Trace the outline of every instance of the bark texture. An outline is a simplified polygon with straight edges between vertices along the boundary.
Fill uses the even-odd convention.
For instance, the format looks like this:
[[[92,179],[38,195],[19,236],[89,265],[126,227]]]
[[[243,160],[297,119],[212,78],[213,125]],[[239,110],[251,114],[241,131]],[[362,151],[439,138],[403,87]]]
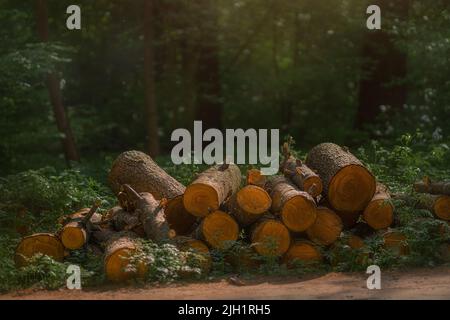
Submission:
[[[419,181],[421,182],[416,182],[414,185],[414,190],[419,193],[427,193],[437,195],[450,195],[450,182],[448,181],[433,182],[429,181]]]
[[[227,199],[237,192],[240,186],[241,180],[241,173],[239,167],[234,164],[223,164],[214,166],[199,174],[199,176],[187,187],[183,197],[184,206],[188,212],[195,216],[203,217],[219,209],[220,205],[224,203]]]
[[[231,197],[227,204],[228,209],[240,225],[244,227],[249,225],[255,222],[265,214],[270,209],[272,202],[270,195],[263,189],[254,185],[247,185]]]
[[[118,194],[121,190],[122,185],[128,184],[139,193],[142,192],[149,192],[158,200],[165,198],[169,200],[183,194],[185,190],[184,186],[168,174],[155,163],[151,157],[144,153],[139,151],[127,151],[118,156],[113,163],[108,177],[111,187],[115,194]]]
[[[351,212],[362,211],[374,196],[376,185],[375,177],[370,173],[358,159],[345,148],[332,143],[322,143],[312,149],[307,156],[306,163],[309,167],[318,173],[322,180],[325,194],[332,207],[338,211]]]
[[[272,199],[272,212],[280,216],[284,224],[293,232],[301,232],[306,230],[313,224],[316,219],[316,205],[314,200],[311,195],[306,192],[300,190],[291,182],[282,176],[274,176],[276,177],[271,177],[266,185],[266,189],[269,193]]]

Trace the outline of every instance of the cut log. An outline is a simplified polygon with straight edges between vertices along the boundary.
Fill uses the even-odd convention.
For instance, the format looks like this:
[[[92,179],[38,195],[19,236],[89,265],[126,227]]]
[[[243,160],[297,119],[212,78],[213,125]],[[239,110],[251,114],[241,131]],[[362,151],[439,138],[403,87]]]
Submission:
[[[181,195],[177,197],[170,200],[167,204],[165,208],[165,216],[170,228],[174,230],[176,234],[181,236],[190,234],[192,232],[196,222],[197,218],[189,213],[185,208],[183,202],[183,196]]]
[[[419,194],[417,198],[406,194],[395,194],[392,198],[404,201],[408,205],[420,209],[428,210],[432,213],[438,218],[446,221],[450,221],[450,196],[444,195]]]
[[[64,255],[64,247],[59,239],[56,235],[48,233],[39,233],[24,237],[16,248],[15,253],[14,260],[17,267],[21,267],[27,265],[29,261],[34,255],[39,254],[46,255],[52,258],[56,261],[63,261]]]
[[[281,219],[288,229],[294,232],[301,232],[306,230],[313,224],[316,219],[316,205],[314,200],[311,195],[306,192],[300,190],[291,182],[282,176],[270,177],[266,187],[272,199],[272,212],[280,216]]]
[[[186,210],[195,216],[199,217],[203,217],[219,209],[220,205],[226,201],[231,196],[238,191],[241,181],[241,174],[238,166],[234,164],[223,164],[214,166],[199,174],[199,176],[187,187],[183,197],[183,200]]]
[[[122,185],[127,184],[139,193],[144,192],[149,192],[158,200],[165,198],[169,200],[183,194],[185,190],[184,186],[168,174],[155,163],[151,157],[144,153],[139,151],[128,151],[119,155],[113,163],[108,177],[111,187],[115,194],[118,194],[121,190]]]
[[[363,217],[367,224],[376,230],[384,229],[389,227],[393,223],[394,211],[394,207],[392,203],[390,194],[385,186],[381,184],[377,184],[376,192],[374,196],[368,205],[365,209],[363,213]]]
[[[282,163],[280,167],[280,172],[284,174],[284,176],[292,181],[300,190],[308,192],[311,196],[315,198],[321,194],[323,190],[322,180],[319,176],[299,159],[295,158],[291,153],[291,145],[293,141],[292,137],[289,137],[288,141],[283,144],[282,152],[284,158]]]
[[[253,185],[247,185],[231,197],[227,204],[228,209],[240,225],[244,227],[249,225],[255,222],[265,214],[270,208],[272,204],[272,200],[268,193],[263,188]]]
[[[135,211],[144,229],[147,238],[157,242],[166,241],[174,237],[176,233],[170,229],[165,217],[164,208],[167,203],[165,199],[158,201],[154,198],[152,194],[145,192],[138,194],[130,185],[123,185],[125,191],[130,199],[136,199]]]
[[[369,170],[352,154],[347,149],[332,143],[322,143],[312,149],[309,153],[306,160],[307,166],[314,170],[321,177],[325,194],[332,207],[338,211],[349,212],[358,212],[364,210],[375,194],[376,184],[375,178]]]
[[[261,264],[261,260],[257,254],[250,247],[244,246],[239,246],[238,248],[234,248],[228,251],[225,257],[225,261],[231,266],[234,272],[241,273],[256,270]]]
[[[396,230],[390,230],[388,231],[383,233],[382,238],[383,236],[384,248],[392,252],[393,254],[401,256],[408,255],[409,253],[409,247],[408,245],[406,236],[402,233]]]
[[[350,234],[347,240],[347,244],[348,244],[350,248],[355,249],[360,249],[364,247],[365,246],[364,241],[360,236],[352,234]]]
[[[139,246],[136,241],[137,235],[131,232],[121,232],[117,233],[109,233],[104,244],[105,248],[104,263],[104,267],[106,276],[110,281],[119,282],[125,281],[134,278],[144,277],[148,268],[146,264],[142,261],[134,261],[134,257],[138,254]]]
[[[447,181],[433,182],[428,178],[427,177],[420,181],[415,183],[414,186],[414,190],[419,193],[426,193],[438,195],[450,195],[450,181]]]
[[[194,232],[195,238],[205,241],[207,244],[213,248],[221,249],[225,249],[232,245],[234,241],[238,240],[239,234],[239,227],[237,223],[233,217],[226,213],[221,211],[215,211],[204,218]]]
[[[178,236],[173,239],[174,243],[180,251],[191,252],[195,254],[195,258],[189,257],[186,260],[186,264],[192,264],[195,266],[199,266],[202,272],[203,273],[207,273],[210,271],[212,264],[212,260],[208,246],[204,242],[200,240],[184,236]],[[187,273],[182,271],[182,276],[184,277],[188,275]]]
[[[102,217],[100,214],[96,214],[96,211],[100,205],[100,201],[97,201],[92,208],[86,208],[79,211],[71,215],[67,222],[64,225],[59,232],[59,236],[64,247],[70,250],[75,250],[79,249],[83,247],[87,244],[90,234],[92,230],[92,223],[97,223],[101,221]]]
[[[261,171],[258,169],[249,169],[247,172],[246,180],[246,184],[249,185],[254,185],[259,187],[264,188],[267,181],[267,177],[261,174]]]
[[[146,234],[138,215],[138,212],[130,212],[126,211],[121,207],[117,206],[110,209],[106,216],[115,231],[131,231],[135,233],[140,237],[146,237]]]
[[[284,254],[289,248],[291,239],[289,231],[283,223],[275,219],[271,218],[266,218],[264,217],[253,226],[251,232],[251,239],[252,245],[257,253],[263,256],[280,256]]]
[[[343,225],[341,220],[337,214],[329,208],[323,207],[317,207],[317,218],[312,226],[306,230],[309,239],[318,244],[327,246],[335,242],[339,237],[343,229]]]
[[[285,177],[291,180],[300,190],[308,192],[311,196],[315,198],[321,194],[323,190],[322,182],[319,176],[312,170],[309,167],[302,163],[302,161],[291,156],[283,162],[282,167],[282,171]]]
[[[289,267],[294,267],[297,263],[308,264],[314,264],[319,262],[322,260],[322,256],[316,245],[308,241],[302,240],[295,240],[291,245],[289,249],[286,253],[283,258],[283,262]]]

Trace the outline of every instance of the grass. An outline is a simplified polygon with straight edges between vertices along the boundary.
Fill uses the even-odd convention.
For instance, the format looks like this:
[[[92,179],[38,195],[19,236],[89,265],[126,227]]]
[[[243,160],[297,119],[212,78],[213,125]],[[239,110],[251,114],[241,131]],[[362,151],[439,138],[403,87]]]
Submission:
[[[0,292],[31,287],[54,289],[65,285],[67,266],[72,263],[82,267],[83,287],[105,284],[102,258],[89,251],[80,250],[71,253],[64,263],[56,262],[45,256],[35,256],[32,265],[16,270],[13,261],[14,250],[21,237],[20,232],[28,234],[41,231],[54,232],[60,227],[57,220],[61,216],[91,205],[95,199],[101,198],[103,211],[115,205],[115,200],[106,182],[106,175],[113,157],[105,157],[104,161],[94,164],[87,163],[69,170],[57,170],[51,167],[25,171],[0,178],[0,265]],[[383,268],[398,268],[412,266],[432,267],[443,263],[439,248],[443,242],[450,240],[448,226],[433,218],[429,212],[416,209],[400,201],[396,201],[396,215],[401,222],[400,230],[407,236],[411,254],[400,257],[383,248],[381,237],[376,236],[367,240],[365,249],[353,250],[338,241],[333,250],[321,248],[328,262],[316,267],[299,264],[291,270],[279,263],[279,258],[262,258],[254,255],[259,267],[248,268],[244,265],[231,265],[229,256],[243,251],[253,252],[249,245],[240,240],[233,244],[225,251],[212,250],[213,268],[210,279],[238,272],[250,276],[261,274],[302,274],[319,271],[361,271],[371,264],[376,264]],[[410,187],[412,183],[426,175],[435,180],[449,179],[450,173],[450,153],[448,145],[427,140],[419,134],[401,136],[394,146],[383,146],[375,141],[354,151],[359,158],[365,163],[381,182],[385,183],[393,192],[405,192],[416,198]],[[163,282],[181,280],[180,269],[194,278],[202,277],[195,259],[189,258],[170,244],[156,245],[148,241],[143,241],[143,250],[137,258],[151,261],[145,282]],[[196,173],[201,172],[206,166],[190,165],[173,166],[168,157],[156,159],[162,167],[184,184],[188,184]],[[448,232],[438,232],[442,227]],[[248,168],[242,166],[243,173]],[[299,154],[305,154],[300,149]]]

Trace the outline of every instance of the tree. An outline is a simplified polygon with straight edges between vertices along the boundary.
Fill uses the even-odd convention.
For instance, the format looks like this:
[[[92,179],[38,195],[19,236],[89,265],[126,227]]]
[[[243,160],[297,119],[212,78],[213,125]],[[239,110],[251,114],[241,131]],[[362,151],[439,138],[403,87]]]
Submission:
[[[158,128],[158,114],[156,102],[155,77],[155,63],[154,40],[155,36],[154,21],[155,0],[145,0],[144,3],[144,74],[145,96],[146,115],[147,137],[147,148],[149,153],[152,157],[159,155],[160,150]]]
[[[58,77],[55,72],[50,72],[47,76],[46,82],[49,93],[50,100],[52,105],[57,127],[62,137],[61,140],[66,160],[69,166],[71,161],[80,161],[80,159],[76,146],[74,138],[66,111],[63,102],[62,94],[60,88],[60,82]],[[49,38],[48,15],[48,5],[46,0],[37,0],[36,5],[36,9],[37,31],[39,38],[42,42],[48,42]]]
[[[373,122],[380,111],[380,105],[388,105],[395,109],[401,107],[406,103],[407,93],[406,85],[393,83],[395,81],[405,77],[407,70],[407,58],[406,54],[398,50],[395,46],[393,37],[384,30],[385,26],[380,30],[367,30],[365,34],[362,52],[364,63],[362,71],[363,77],[360,81],[359,102],[355,126],[361,128],[365,124]],[[408,17],[409,0],[405,0],[397,1],[394,7],[388,6],[391,1],[385,0],[380,0],[378,3],[385,17],[388,13],[393,14],[400,19],[404,19]]]
[[[197,81],[197,87],[198,91],[197,98],[196,119],[203,121],[203,126],[205,129],[210,128],[222,128],[222,119],[223,107],[221,99],[221,87],[219,61],[219,48],[217,36],[218,26],[218,12],[215,0],[201,0],[203,11],[198,20],[201,21],[201,34],[198,48],[199,52],[196,77]]]

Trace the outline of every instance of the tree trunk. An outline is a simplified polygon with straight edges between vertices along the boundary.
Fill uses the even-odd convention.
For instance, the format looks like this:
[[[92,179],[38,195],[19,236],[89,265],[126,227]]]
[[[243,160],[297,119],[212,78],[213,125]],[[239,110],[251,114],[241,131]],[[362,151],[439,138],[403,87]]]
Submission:
[[[440,195],[420,194],[417,198],[404,194],[395,194],[392,198],[404,201],[410,206],[420,209],[427,210],[434,214],[437,218],[448,221],[450,220],[450,196],[444,195]]]
[[[145,95],[146,115],[147,137],[147,148],[150,155],[154,157],[160,154],[158,124],[158,115],[156,101],[155,74],[155,63],[154,42],[155,38],[154,29],[154,2],[157,0],[146,0],[144,3],[144,73]]]
[[[184,205],[187,211],[196,216],[203,217],[219,209],[220,205],[224,203],[228,198],[238,191],[241,181],[241,173],[239,167],[234,164],[223,164],[214,166],[199,174],[198,178],[193,181],[186,189],[183,198]]]
[[[401,108],[407,101],[407,87],[403,84],[389,84],[393,81],[404,78],[407,72],[407,55],[395,48],[394,39],[387,32],[383,30],[366,30],[363,47],[362,54],[364,61],[362,73],[364,77],[360,80],[359,99],[359,105],[357,113],[355,127],[362,128],[364,124],[372,123],[380,111],[380,105],[390,106],[396,109]],[[379,0],[371,4],[378,4],[381,8],[383,15],[394,13],[401,20],[406,19],[408,15],[409,5],[409,0],[392,1],[388,0]],[[392,2],[396,5],[391,7]]]
[[[323,188],[321,179],[316,173],[307,166],[300,160],[290,156],[283,162],[281,166],[281,170],[285,176],[287,178],[293,182],[300,190],[308,192],[311,196],[315,198],[322,193]]]
[[[433,182],[429,181],[421,181],[414,183],[414,190],[419,193],[427,193],[437,195],[450,195],[450,181]]]
[[[167,203],[165,200],[157,201],[152,194],[146,192],[138,194],[135,190],[128,185],[124,185],[125,191],[130,199],[135,199],[136,203],[135,207],[136,207],[135,213],[139,218],[145,232],[147,238],[152,240],[158,243],[159,242],[167,241],[175,236],[174,231],[170,229],[165,217],[164,209]]]
[[[381,184],[377,184],[376,192],[374,196],[368,205],[365,209],[363,213],[363,217],[367,224],[376,230],[388,228],[393,222],[394,209],[389,192],[385,186]]]
[[[393,254],[401,256],[408,255],[409,253],[409,245],[408,245],[406,236],[402,233],[396,230],[390,230],[388,231],[383,233],[382,235],[385,249],[386,249],[392,252]]]
[[[57,261],[63,261],[64,255],[64,247],[59,239],[56,235],[48,233],[38,233],[23,238],[17,247],[15,251],[14,261],[17,267],[21,267],[27,265],[30,258],[39,253],[50,257]]]
[[[263,218],[254,225],[252,227],[250,232],[252,245],[257,253],[263,256],[270,256],[275,257],[283,255],[289,249],[291,238],[289,231],[283,223],[269,216]]]
[[[119,282],[125,281],[134,278],[144,276],[148,268],[146,264],[142,261],[134,260],[140,247],[136,241],[137,236],[131,232],[120,232],[118,233],[108,233],[104,243],[105,248],[104,261],[104,267],[106,276],[110,281]]]
[[[307,166],[317,172],[322,180],[324,192],[331,206],[338,211],[347,212],[355,212],[362,211],[367,205],[373,197],[376,189],[376,182],[375,178],[369,170],[352,154],[345,148],[332,143],[322,143],[312,149],[309,153],[306,160]]]
[[[295,267],[296,263],[308,264],[308,265],[317,263],[322,260],[322,255],[315,244],[305,240],[295,240],[291,245],[286,253],[283,258],[283,262],[289,267]]]
[[[306,230],[309,239],[318,244],[327,246],[335,242],[339,237],[343,229],[343,225],[341,220],[337,214],[330,209],[325,207],[318,207],[317,210],[317,218],[312,226]]]
[[[276,176],[270,178],[266,186],[266,188],[272,199],[272,212],[280,216],[281,219],[288,229],[294,232],[301,232],[306,230],[313,224],[316,219],[316,205],[314,199],[307,192],[301,191],[283,176]]]
[[[70,161],[80,161],[80,158],[76,148],[75,141],[65,109],[63,104],[63,100],[60,88],[60,82],[57,75],[53,72],[47,75],[47,86],[51,103],[53,108],[53,112],[58,130],[62,136],[61,140],[67,165],[70,166]],[[46,0],[37,0],[36,5],[37,31],[40,41],[44,42],[48,42],[49,38],[48,15],[48,6]]]
[[[246,184],[249,185],[254,185],[263,188],[265,187],[267,180],[267,176],[261,174],[261,171],[258,169],[250,169],[247,171],[246,180]]]
[[[59,236],[64,247],[70,250],[76,250],[81,248],[85,246],[89,239],[90,235],[92,231],[93,223],[97,223],[102,220],[102,216],[95,213],[100,203],[96,203],[92,208],[86,208],[79,211],[71,215],[68,220],[61,229],[59,233]]]
[[[195,267],[199,267],[204,275],[209,272],[212,266],[212,260],[209,248],[203,241],[184,236],[177,237],[173,239],[173,242],[180,251],[194,253],[194,257],[189,255],[186,257],[185,261],[187,265],[192,265]],[[192,273],[181,269],[180,274],[184,279]]]
[[[231,197],[227,204],[228,209],[240,225],[244,227],[249,225],[255,222],[265,214],[271,208],[272,201],[268,193],[263,189],[257,186],[251,185],[247,185]]]
[[[108,178],[110,185],[116,195],[121,191],[122,185],[129,184],[137,193],[146,192],[151,193],[155,198],[159,200],[163,198],[170,200],[183,194],[185,190],[184,186],[168,174],[154,162],[152,158],[143,152],[137,151],[128,151],[119,155],[113,163]]]
[[[229,248],[238,238],[239,234],[239,226],[232,216],[227,213],[220,211],[215,211],[204,218],[195,231],[195,238],[204,241],[209,244],[212,248],[223,249]]]
[[[196,119],[203,121],[203,129],[215,128],[222,129],[222,116],[223,108],[221,100],[221,90],[219,54],[219,46],[217,37],[218,27],[218,12],[217,3],[213,0],[200,0],[205,5],[201,8],[208,14],[200,16],[201,22],[200,26],[201,30],[201,39],[199,43],[199,56],[197,74],[196,76],[198,85],[197,86],[198,91],[197,98]]]

